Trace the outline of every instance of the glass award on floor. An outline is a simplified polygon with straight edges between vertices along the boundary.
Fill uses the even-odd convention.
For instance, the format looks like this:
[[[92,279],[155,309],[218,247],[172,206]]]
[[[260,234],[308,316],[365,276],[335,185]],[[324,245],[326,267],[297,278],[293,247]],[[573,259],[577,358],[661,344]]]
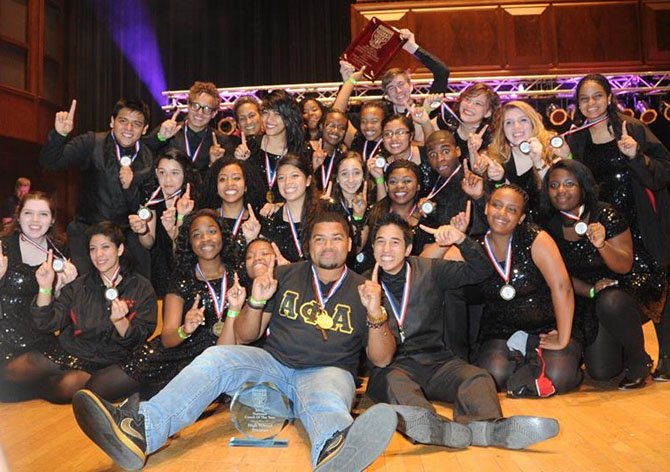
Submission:
[[[234,395],[230,405],[231,417],[236,429],[245,436],[241,438],[234,437],[230,439],[229,446],[258,447],[288,447],[288,439],[274,439],[291,420],[292,416],[291,402],[275,385],[269,382],[247,382]]]

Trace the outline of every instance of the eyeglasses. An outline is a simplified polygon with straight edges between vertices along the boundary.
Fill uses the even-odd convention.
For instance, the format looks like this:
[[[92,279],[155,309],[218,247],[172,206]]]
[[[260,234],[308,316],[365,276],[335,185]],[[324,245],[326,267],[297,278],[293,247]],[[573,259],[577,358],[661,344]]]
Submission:
[[[393,130],[388,130],[383,132],[382,135],[384,138],[390,138],[394,136],[394,135],[398,137],[403,137],[410,134],[410,131],[406,129],[399,129],[392,131]]]
[[[215,110],[215,108],[208,105],[204,105],[196,102],[189,102],[190,107],[193,111],[197,112],[202,110],[204,113],[208,114]]]

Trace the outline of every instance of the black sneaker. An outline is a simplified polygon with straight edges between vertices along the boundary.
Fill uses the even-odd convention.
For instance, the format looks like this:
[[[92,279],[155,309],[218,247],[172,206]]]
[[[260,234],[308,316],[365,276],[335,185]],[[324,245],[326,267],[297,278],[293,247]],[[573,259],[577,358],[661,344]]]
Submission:
[[[666,382],[670,381],[670,356],[663,356],[659,358],[659,360],[656,369],[652,374],[652,380],[659,382]]]
[[[512,417],[486,421],[476,421],[466,425],[472,430],[472,446],[492,446],[510,449],[524,449],[538,442],[555,437],[559,431],[558,421],[554,419],[529,416],[512,416]]]
[[[459,449],[468,447],[472,441],[472,435],[471,431],[467,426],[453,422],[445,418],[438,415],[434,412],[425,408],[412,406],[396,405],[391,406],[398,414],[398,430],[416,442],[424,444],[436,445]]]
[[[352,472],[361,471],[368,467],[383,452],[390,441],[397,425],[397,416],[394,410],[387,404],[376,404],[367,410],[355,420],[353,424],[344,430],[335,434],[324,446],[317,461],[315,472],[339,472],[343,471]]]
[[[125,402],[117,407],[102,399],[89,390],[80,390],[73,396],[72,403],[75,416],[80,427],[89,438],[118,464],[126,470],[138,470],[143,467],[146,459],[146,444],[144,422],[144,418],[138,411],[137,403],[130,401]]]

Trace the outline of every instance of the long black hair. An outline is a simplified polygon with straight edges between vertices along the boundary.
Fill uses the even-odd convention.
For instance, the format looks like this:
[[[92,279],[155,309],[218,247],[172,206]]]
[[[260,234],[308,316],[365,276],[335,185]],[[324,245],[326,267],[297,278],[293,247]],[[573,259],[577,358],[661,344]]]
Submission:
[[[617,137],[620,137],[622,133],[623,121],[619,113],[617,105],[618,101],[613,92],[611,85],[606,77],[600,74],[588,74],[579,81],[575,90],[574,100],[576,107],[574,118],[575,123],[580,125],[584,123],[586,118],[581,111],[579,105],[579,97],[582,87],[589,81],[595,82],[603,88],[608,98],[607,115],[609,119],[608,126],[612,134]]]
[[[305,142],[303,128],[303,122],[301,110],[292,94],[282,89],[271,91],[261,102],[261,111],[266,110],[272,110],[281,116],[286,130],[287,142],[287,151],[302,154],[305,152]]]
[[[233,157],[226,157],[216,160],[208,170],[204,180],[202,207],[216,209],[220,208],[222,204],[222,199],[218,193],[218,177],[221,170],[230,165],[237,165],[241,168],[245,182],[246,190],[244,193],[244,204],[253,204],[263,200],[263,182],[257,169],[250,165],[247,161],[239,160]]]
[[[580,203],[585,205],[585,213],[592,212],[595,208],[598,201],[598,187],[591,171],[587,166],[580,162],[575,160],[559,160],[551,166],[544,177],[540,197],[540,213],[543,219],[550,219],[557,211],[553,206],[549,197],[548,191],[551,174],[556,170],[562,169],[572,174],[579,184],[581,192]]]

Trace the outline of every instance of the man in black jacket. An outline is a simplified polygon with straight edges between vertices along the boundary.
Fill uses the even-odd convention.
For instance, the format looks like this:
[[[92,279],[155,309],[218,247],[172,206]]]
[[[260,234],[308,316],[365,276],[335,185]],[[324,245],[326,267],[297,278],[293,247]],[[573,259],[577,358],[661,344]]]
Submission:
[[[502,418],[502,412],[493,379],[487,371],[467,363],[453,354],[444,344],[443,301],[444,291],[480,282],[490,275],[491,267],[480,246],[454,227],[448,225],[433,229],[422,226],[424,230],[433,233],[438,244],[444,246],[456,245],[463,256],[464,262],[410,257],[412,236],[408,223],[396,214],[390,213],[381,218],[371,234],[374,255],[379,267],[379,279],[382,286],[390,322],[396,326],[398,335],[396,356],[389,366],[371,368],[367,394],[376,401],[394,404],[399,417],[398,430],[416,442],[459,448],[475,445],[521,449],[558,434],[558,423],[553,419],[524,416]],[[454,406],[454,422],[438,416],[430,400],[449,402]]]

